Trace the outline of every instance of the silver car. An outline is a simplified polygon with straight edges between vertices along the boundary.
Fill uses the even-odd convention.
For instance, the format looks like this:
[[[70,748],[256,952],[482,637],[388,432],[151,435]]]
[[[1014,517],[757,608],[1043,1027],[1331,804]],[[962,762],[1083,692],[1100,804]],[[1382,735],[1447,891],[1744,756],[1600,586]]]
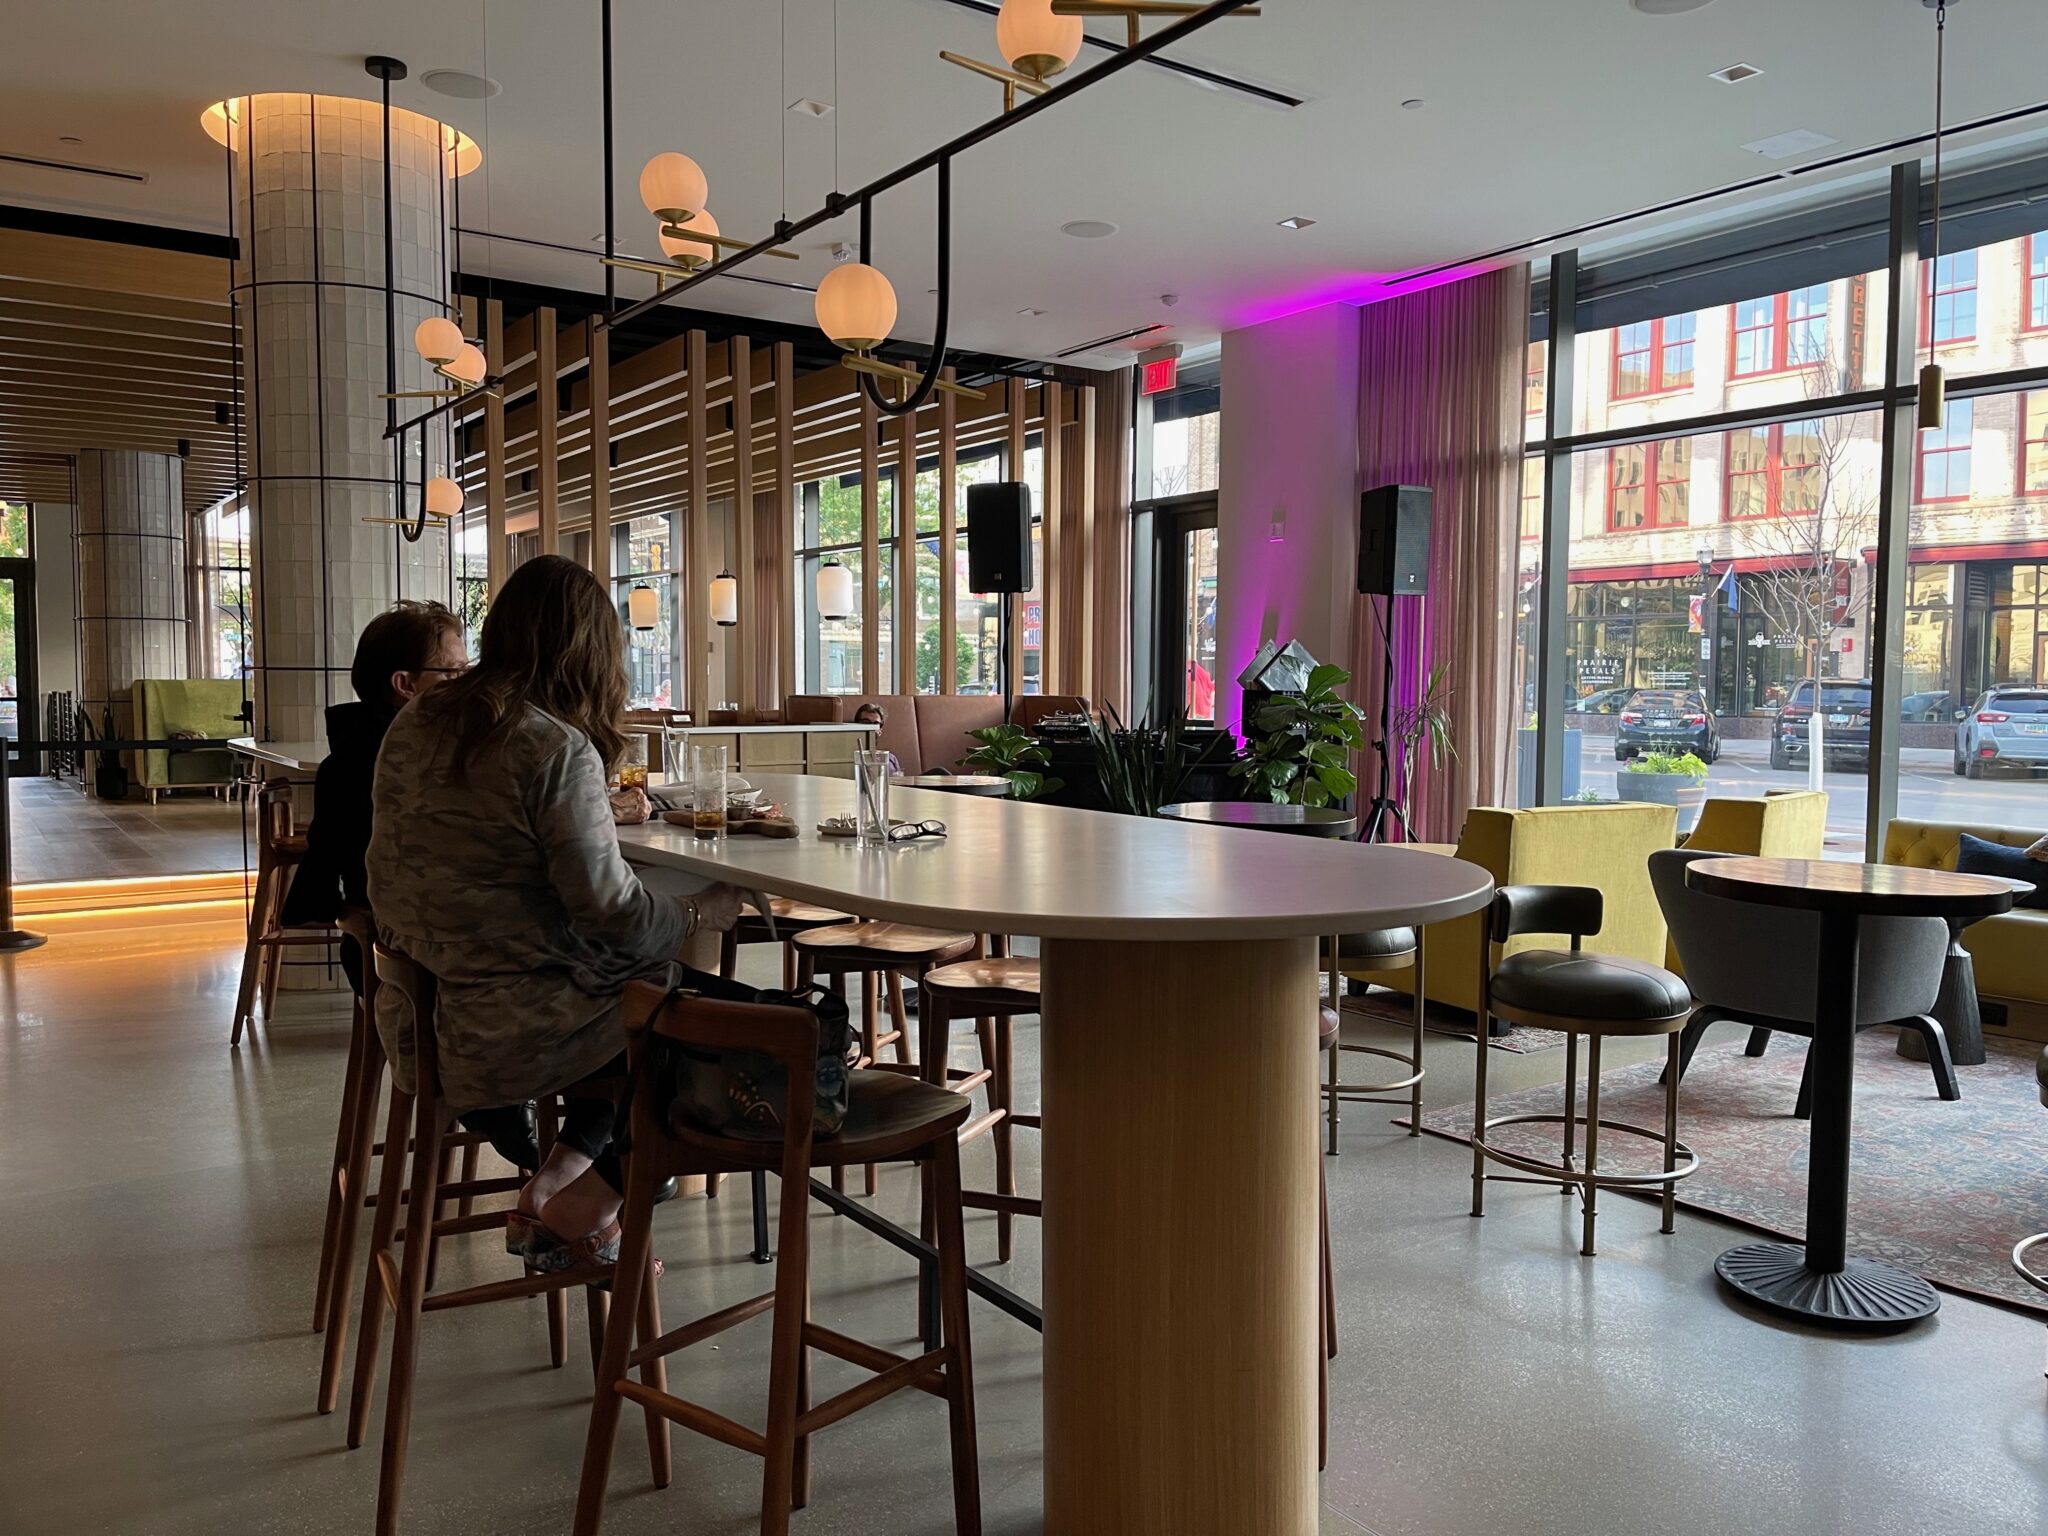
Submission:
[[[1991,769],[2013,769],[2023,772],[2048,771],[2048,687],[1995,687],[1987,690],[1957,724],[1953,767],[1955,774],[1977,780]]]

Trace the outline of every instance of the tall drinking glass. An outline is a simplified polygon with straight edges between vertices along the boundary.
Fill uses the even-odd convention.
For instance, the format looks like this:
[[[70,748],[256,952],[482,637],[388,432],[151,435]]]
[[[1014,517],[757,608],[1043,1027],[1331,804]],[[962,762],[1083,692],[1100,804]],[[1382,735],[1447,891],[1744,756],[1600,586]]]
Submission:
[[[695,837],[700,840],[715,840],[725,835],[727,823],[727,784],[728,746],[693,746],[689,750],[690,779],[693,811],[692,820]]]
[[[887,846],[889,830],[888,807],[889,774],[888,752],[862,749],[854,752],[854,780],[856,791],[856,825],[858,842],[863,846]]]
[[[619,781],[621,789],[646,789],[648,780],[648,737],[637,732],[628,735],[618,768]]]

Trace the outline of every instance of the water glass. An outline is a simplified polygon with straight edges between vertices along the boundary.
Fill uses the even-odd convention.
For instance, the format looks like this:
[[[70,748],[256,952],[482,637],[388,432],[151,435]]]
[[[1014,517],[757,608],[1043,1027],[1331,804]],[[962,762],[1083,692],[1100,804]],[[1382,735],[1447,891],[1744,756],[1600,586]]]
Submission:
[[[888,800],[889,780],[889,753],[879,750],[861,749],[854,752],[854,780],[856,792],[856,821],[857,839],[861,846],[885,847],[889,840]]]
[[[725,834],[727,822],[727,792],[728,746],[694,746],[689,747],[689,759],[693,830],[698,840],[716,840]]]
[[[618,767],[619,788],[645,790],[648,782],[648,740],[646,735],[637,733],[628,734]]]

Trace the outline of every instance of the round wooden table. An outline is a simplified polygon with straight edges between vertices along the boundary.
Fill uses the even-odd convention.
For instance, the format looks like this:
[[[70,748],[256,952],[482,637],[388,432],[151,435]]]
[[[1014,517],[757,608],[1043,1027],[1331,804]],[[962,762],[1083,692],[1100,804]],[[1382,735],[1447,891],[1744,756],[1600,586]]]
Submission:
[[[1354,835],[1357,829],[1356,816],[1338,809],[1254,801],[1220,801],[1216,802],[1183,802],[1160,808],[1159,816],[1189,822],[1257,829],[1339,840]]]
[[[1776,1313],[1827,1325],[1863,1328],[1897,1327],[1924,1319],[1939,1308],[1938,1294],[1925,1279],[1883,1261],[1846,1253],[1846,1232],[1851,1134],[1859,923],[1864,916],[1923,916],[1974,920],[2006,912],[2030,886],[1999,878],[1893,866],[1759,858],[1698,860],[1685,874],[1694,889],[1725,898],[1818,913],[1815,1024],[1809,1062],[1813,1088],[1805,1243],[1761,1242],[1731,1248],[1716,1261],[1716,1273],[1731,1289]]]
[[[904,789],[919,789],[996,798],[1009,796],[1011,789],[1009,778],[999,775],[961,774],[925,774],[913,776],[899,776],[889,780],[893,787]]]

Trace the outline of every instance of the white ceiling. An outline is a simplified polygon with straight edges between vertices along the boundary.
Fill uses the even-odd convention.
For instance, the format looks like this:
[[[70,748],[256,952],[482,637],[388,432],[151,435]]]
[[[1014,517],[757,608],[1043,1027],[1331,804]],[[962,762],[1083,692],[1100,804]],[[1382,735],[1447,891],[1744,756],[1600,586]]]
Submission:
[[[1177,56],[1308,99],[1290,112],[1141,66],[973,151],[955,164],[955,345],[1043,358],[1083,340],[1163,320],[1186,342],[1311,302],[1370,296],[1374,277],[1434,265],[1799,164],[1759,160],[1742,143],[1804,127],[1841,141],[1812,159],[1924,132],[1932,116],[1932,17],[1919,0],[1719,0],[1688,16],[1651,18],[1616,0],[1264,0],[1262,18],[1219,21]],[[266,89],[374,96],[361,57],[390,52],[413,68],[394,99],[464,128],[485,145],[485,169],[463,183],[465,224],[590,249],[602,225],[597,0],[16,0],[0,62],[0,149],[146,171],[144,186],[0,164],[0,201],[209,230],[225,228],[221,153],[198,129],[198,110],[219,97]],[[635,190],[638,166],[657,149],[685,149],[705,166],[723,229],[750,237],[821,204],[834,179],[849,190],[997,112],[999,88],[939,61],[940,48],[994,58],[992,21],[938,0],[836,0],[817,0],[616,0],[618,203],[624,249],[649,255],[655,242]],[[2041,0],[1954,0],[1950,26],[1950,120],[2020,109],[2047,97],[2048,5]],[[929,336],[933,264],[929,177],[877,202],[875,255],[904,299],[899,336]],[[511,245],[466,246],[468,268],[589,291],[603,286],[594,260]],[[693,291],[694,305],[807,324],[808,296],[718,280]],[[761,276],[817,282],[834,239],[856,237],[852,218],[804,238],[802,265],[760,261]],[[490,102],[448,100],[418,83],[433,68],[487,73],[505,86]],[[1111,239],[1075,240],[1059,230],[1075,218],[1118,222]],[[1707,75],[1740,60],[1767,73],[1733,88]],[[824,120],[782,110],[799,96],[838,104]],[[1276,225],[1297,213],[1319,221],[1300,233]],[[621,289],[637,298],[650,281],[627,273]]]

